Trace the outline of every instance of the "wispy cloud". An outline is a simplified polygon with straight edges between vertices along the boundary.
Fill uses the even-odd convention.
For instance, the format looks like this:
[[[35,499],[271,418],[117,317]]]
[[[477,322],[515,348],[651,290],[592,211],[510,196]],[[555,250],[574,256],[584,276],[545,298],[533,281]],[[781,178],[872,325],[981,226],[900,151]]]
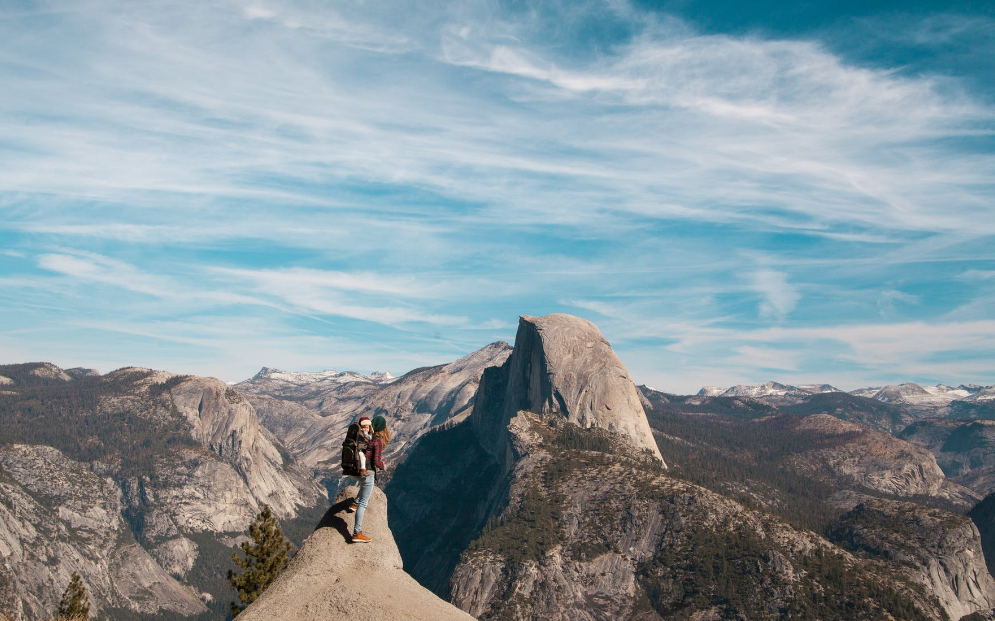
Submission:
[[[889,319],[895,315],[895,303],[898,302],[909,304],[918,305],[920,301],[919,297],[892,289],[881,292],[877,303],[879,311],[882,317]]]
[[[795,308],[801,296],[795,290],[788,282],[786,273],[768,269],[761,269],[751,274],[751,287],[763,297],[759,307],[760,316],[782,319]]]
[[[160,278],[153,277],[124,262],[88,253],[83,255],[47,254],[38,257],[38,263],[41,268],[71,277],[82,282],[95,282],[113,285],[132,291],[159,297],[168,295],[177,288],[169,285]]]
[[[66,340],[57,328],[73,311],[102,326],[134,319],[124,339],[154,338],[138,329],[143,323],[190,333],[189,321],[275,322],[274,340],[335,334],[334,346],[355,353],[364,340],[435,352],[513,337],[515,315],[569,310],[591,315],[644,365],[637,373],[658,373],[650,350],[668,360],[696,354],[721,377],[749,379],[750,361],[789,373],[882,374],[884,368],[917,369],[963,354],[983,370],[991,366],[981,347],[995,248],[993,110],[988,97],[954,75],[842,57],[818,33],[792,36],[704,32],[672,16],[624,2],[495,3],[485,0],[434,4],[234,1],[121,3],[114,0],[81,0],[70,9],[44,1],[0,12],[0,246],[0,287],[11,294],[0,308],[0,320]],[[943,41],[980,32],[978,24],[952,14],[898,19],[878,38],[904,45],[921,39],[942,55]],[[805,338],[831,344],[826,363],[804,349]],[[977,338],[958,338],[938,326],[959,325]],[[230,364],[220,332],[211,347]],[[853,326],[870,326],[865,347]],[[962,49],[962,63],[983,62]]]

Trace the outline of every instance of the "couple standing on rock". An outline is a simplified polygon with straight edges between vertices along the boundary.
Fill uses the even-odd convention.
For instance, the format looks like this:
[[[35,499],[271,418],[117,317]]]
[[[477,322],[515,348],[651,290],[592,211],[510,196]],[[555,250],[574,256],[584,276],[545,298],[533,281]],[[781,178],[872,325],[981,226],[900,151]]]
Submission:
[[[352,543],[366,543],[373,540],[362,532],[362,524],[367,506],[375,485],[376,472],[385,470],[385,465],[382,459],[382,452],[391,439],[391,435],[386,426],[386,419],[382,416],[376,416],[372,420],[367,417],[362,417],[359,422],[359,430],[366,447],[359,452],[359,473],[355,477],[359,481],[360,489],[356,498],[349,508],[349,512],[355,512],[354,528],[351,538]]]

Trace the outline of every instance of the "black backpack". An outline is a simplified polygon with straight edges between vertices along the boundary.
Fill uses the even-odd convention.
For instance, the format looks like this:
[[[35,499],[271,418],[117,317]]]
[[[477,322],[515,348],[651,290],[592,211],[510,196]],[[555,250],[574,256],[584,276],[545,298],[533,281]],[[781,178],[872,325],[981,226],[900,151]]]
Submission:
[[[357,423],[353,423],[349,427],[342,445],[342,452],[341,465],[344,475],[360,476],[360,453],[366,451],[368,443],[361,433],[360,425]]]

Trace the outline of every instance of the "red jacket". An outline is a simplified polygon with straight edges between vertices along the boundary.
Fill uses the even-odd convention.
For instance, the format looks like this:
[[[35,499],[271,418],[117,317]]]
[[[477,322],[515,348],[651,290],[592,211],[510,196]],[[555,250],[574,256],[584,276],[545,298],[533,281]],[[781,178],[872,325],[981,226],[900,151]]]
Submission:
[[[385,465],[382,459],[382,453],[384,446],[382,439],[375,434],[373,438],[368,444],[364,453],[367,459],[367,464],[373,464],[376,470],[385,470]]]

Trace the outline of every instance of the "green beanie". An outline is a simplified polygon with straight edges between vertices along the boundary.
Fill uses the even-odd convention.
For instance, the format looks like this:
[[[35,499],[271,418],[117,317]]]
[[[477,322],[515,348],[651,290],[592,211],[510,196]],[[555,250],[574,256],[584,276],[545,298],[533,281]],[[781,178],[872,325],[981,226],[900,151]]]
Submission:
[[[384,417],[378,415],[372,419],[372,424],[374,432],[377,432],[386,429],[386,421]]]

